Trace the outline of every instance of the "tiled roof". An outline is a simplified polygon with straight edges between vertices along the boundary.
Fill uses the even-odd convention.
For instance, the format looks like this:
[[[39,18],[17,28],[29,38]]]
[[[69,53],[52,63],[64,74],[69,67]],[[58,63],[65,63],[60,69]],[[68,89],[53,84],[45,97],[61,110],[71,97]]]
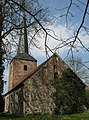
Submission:
[[[37,60],[30,55],[26,53],[20,53],[16,55],[13,59],[17,59],[24,60],[36,61],[37,63]]]

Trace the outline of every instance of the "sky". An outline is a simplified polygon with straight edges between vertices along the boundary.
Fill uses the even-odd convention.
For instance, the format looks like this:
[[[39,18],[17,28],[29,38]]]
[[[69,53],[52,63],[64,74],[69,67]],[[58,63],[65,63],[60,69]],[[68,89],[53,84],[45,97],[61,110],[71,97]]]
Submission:
[[[84,4],[77,2],[77,0],[73,0],[74,2],[72,3],[74,3],[70,10],[73,15],[73,17],[70,16],[72,15],[69,15],[68,24],[67,28],[66,25],[65,20],[66,20],[64,16],[61,20],[59,16],[66,12],[66,9],[60,10],[60,9],[64,8],[69,5],[70,0],[40,0],[40,4],[43,6],[48,8],[50,12],[50,15],[55,17],[59,17],[58,19],[54,21],[52,25],[46,26],[47,27],[50,29],[54,30],[55,33],[58,38],[66,39],[70,37],[74,34],[73,30],[77,29],[77,28],[81,23],[81,22],[83,15],[82,11],[77,10],[80,9],[84,10],[85,8]],[[32,56],[33,56],[37,59],[38,63],[38,65],[42,63],[43,61],[47,59],[45,54],[44,43],[44,36],[41,37],[43,38],[39,38],[39,44],[41,47],[41,49],[40,50],[36,48],[34,48],[31,50]],[[89,53],[86,51],[78,47],[79,45],[79,43],[77,43],[76,42],[75,47],[77,46],[77,48],[78,49],[74,50],[74,55],[77,56],[81,57],[83,60],[84,61],[88,61],[89,59]],[[80,32],[79,36],[84,44],[88,47],[89,43],[89,36],[86,35],[83,29]],[[57,52],[62,59],[64,59],[66,56],[68,51],[68,47],[64,47],[64,48],[59,49]],[[59,44],[59,42],[54,40],[53,39],[49,37],[47,42],[50,48],[54,48],[55,46]],[[8,80],[9,72],[9,67],[6,66],[5,72],[4,73],[5,75],[4,80],[8,81]],[[89,26],[89,21],[88,23],[89,16],[87,16],[84,23],[85,26]],[[4,92],[6,92],[8,87],[8,82],[7,82],[5,86],[4,87]],[[75,2],[78,6],[79,5],[78,9],[76,9],[76,7]],[[82,2],[85,0],[81,0],[79,0]],[[49,32],[52,34],[53,34],[53,32]],[[86,4],[86,0],[85,1]],[[50,54],[51,56],[51,53]]]

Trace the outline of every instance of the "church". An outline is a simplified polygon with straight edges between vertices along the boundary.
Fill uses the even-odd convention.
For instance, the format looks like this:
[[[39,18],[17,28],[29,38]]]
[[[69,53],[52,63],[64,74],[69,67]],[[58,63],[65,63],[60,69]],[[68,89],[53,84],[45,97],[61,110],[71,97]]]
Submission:
[[[12,60],[10,64],[9,79],[8,87],[8,91],[5,95],[5,112],[9,112],[14,114],[23,115],[33,114],[37,113],[48,114],[52,114],[54,110],[55,106],[55,105],[51,96],[54,91],[54,86],[53,88],[52,82],[54,79],[54,74],[57,73],[60,77],[62,69],[67,69],[68,67],[68,65],[55,53],[48,59],[41,64],[42,65],[37,66],[37,60],[29,54],[28,49],[27,31],[25,25],[26,27],[26,23],[25,21],[23,22],[24,28],[23,26],[22,31],[20,36],[19,43],[17,53],[17,54]]]

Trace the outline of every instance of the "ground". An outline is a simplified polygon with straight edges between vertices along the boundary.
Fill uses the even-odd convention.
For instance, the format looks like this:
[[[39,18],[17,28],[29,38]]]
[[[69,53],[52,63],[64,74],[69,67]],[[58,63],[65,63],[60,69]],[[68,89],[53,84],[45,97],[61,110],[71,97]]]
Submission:
[[[14,115],[6,114],[7,113],[0,114],[0,120],[89,120],[89,109],[84,112],[79,114],[70,115],[66,115],[60,116],[59,114],[58,116],[56,115],[51,116],[53,115],[34,115],[33,117],[33,115],[21,117],[18,117]]]

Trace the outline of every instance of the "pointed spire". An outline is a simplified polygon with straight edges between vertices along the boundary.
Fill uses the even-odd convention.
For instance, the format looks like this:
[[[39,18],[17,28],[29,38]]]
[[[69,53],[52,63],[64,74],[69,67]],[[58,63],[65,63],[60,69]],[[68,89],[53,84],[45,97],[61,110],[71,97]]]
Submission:
[[[23,22],[24,26],[24,40],[25,52],[26,53],[28,54],[28,44],[27,33],[26,24],[26,20],[27,19],[23,18],[24,20],[24,24]]]
[[[28,44],[27,33],[26,24],[26,20],[24,16],[22,24],[22,28],[20,32],[20,36],[19,43],[18,47],[17,54],[14,58],[15,59],[28,60],[37,62],[37,60],[30,55],[29,56],[28,48]]]
[[[27,28],[26,21],[26,15],[23,9],[22,8],[23,19],[22,24],[22,28],[20,32],[20,36],[18,48],[17,54],[21,53],[25,53],[29,54],[28,51],[28,43],[27,34],[27,30],[26,26]],[[25,9],[26,6],[24,5],[26,4],[24,0],[22,0],[22,5]]]
[[[22,10],[23,12],[22,11],[23,15],[22,28],[20,32],[20,36],[19,43],[18,47],[17,54],[13,59],[27,60],[33,61],[37,62],[37,60],[30,55],[29,54],[28,49],[28,45],[27,32],[26,18],[26,15],[24,11],[25,10]],[[26,6],[25,2],[26,1],[22,0],[22,5],[25,9]]]
[[[28,52],[28,45],[27,32],[26,25],[26,21],[25,17],[23,17],[22,28],[20,32],[20,36],[18,48],[17,54],[24,53],[30,54]]]

